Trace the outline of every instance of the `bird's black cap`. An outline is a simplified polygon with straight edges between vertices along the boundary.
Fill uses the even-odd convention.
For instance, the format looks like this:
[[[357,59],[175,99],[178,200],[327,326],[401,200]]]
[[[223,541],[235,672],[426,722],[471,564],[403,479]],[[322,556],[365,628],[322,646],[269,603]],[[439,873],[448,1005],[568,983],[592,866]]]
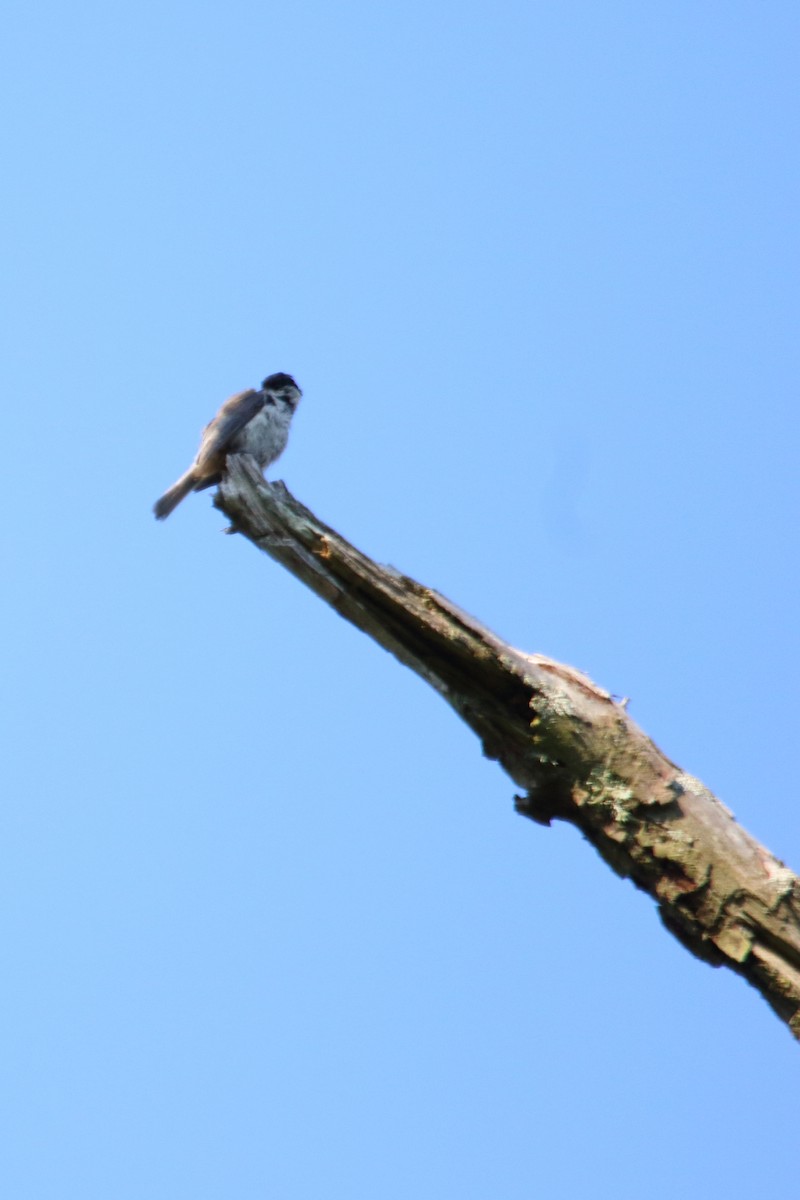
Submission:
[[[276,391],[289,386],[293,387],[300,391],[299,387],[291,376],[285,373],[276,373],[265,378],[262,384],[262,389],[267,390]]]

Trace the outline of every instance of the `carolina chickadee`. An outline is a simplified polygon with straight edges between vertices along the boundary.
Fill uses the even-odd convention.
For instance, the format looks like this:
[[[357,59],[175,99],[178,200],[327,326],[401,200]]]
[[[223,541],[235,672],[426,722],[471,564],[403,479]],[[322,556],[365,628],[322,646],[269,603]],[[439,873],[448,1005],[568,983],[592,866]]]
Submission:
[[[292,377],[284,373],[277,373],[265,378],[259,390],[249,389],[229,398],[203,432],[198,453],[193,464],[156,503],[153,510],[157,519],[165,519],[191,491],[199,491],[219,483],[225,468],[226,456],[232,453],[246,453],[252,455],[263,470],[280,456],[287,444],[290,423],[302,393]]]

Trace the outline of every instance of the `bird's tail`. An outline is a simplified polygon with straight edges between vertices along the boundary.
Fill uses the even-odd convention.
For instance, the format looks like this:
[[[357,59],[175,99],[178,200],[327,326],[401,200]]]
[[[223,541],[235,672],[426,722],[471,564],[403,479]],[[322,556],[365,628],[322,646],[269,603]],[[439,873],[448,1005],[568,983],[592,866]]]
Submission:
[[[196,486],[197,478],[194,468],[190,468],[175,484],[164,493],[154,505],[153,510],[157,519],[164,520],[174,509]]]

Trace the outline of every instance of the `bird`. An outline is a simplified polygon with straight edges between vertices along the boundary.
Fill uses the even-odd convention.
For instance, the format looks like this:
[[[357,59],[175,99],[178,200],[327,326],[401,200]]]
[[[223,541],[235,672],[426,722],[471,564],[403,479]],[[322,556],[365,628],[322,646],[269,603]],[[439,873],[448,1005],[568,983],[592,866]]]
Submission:
[[[303,392],[290,375],[280,372],[265,377],[259,389],[249,389],[234,395],[225,401],[216,415],[203,431],[197,456],[187,471],[158,499],[153,508],[156,519],[164,520],[191,491],[199,491],[219,483],[224,472],[228,454],[243,453],[252,455],[263,470],[278,458],[286,447],[290,423]]]

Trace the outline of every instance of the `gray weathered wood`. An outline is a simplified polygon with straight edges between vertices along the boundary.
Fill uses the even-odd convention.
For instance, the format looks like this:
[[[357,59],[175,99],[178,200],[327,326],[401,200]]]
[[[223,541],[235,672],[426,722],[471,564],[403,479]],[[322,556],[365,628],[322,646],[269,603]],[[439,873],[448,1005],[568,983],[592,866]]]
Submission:
[[[800,1040],[800,879],[738,825],[730,812],[698,781],[674,765],[634,723],[620,704],[580,672],[544,657],[514,649],[439,594],[392,569],[372,562],[295,500],[283,485],[266,483],[251,458],[232,455],[215,502],[242,534],[287,568],[329,604],[431,684],[480,737],[486,755],[499,761],[524,794],[516,799],[519,812],[545,825],[558,818],[575,824],[616,871],[654,897],[665,925],[696,955],[714,965],[727,965],[755,985]]]

